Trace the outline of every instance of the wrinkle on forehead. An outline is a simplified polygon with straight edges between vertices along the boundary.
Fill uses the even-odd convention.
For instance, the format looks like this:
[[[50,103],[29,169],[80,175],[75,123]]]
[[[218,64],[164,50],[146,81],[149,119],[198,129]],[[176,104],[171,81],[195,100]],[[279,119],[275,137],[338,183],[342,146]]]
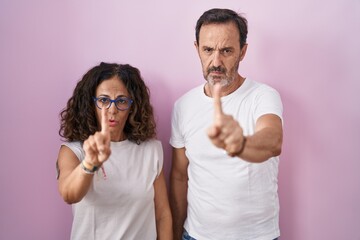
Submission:
[[[229,22],[231,23],[211,24],[203,25],[200,30],[199,37],[199,47],[208,47],[216,49],[220,49],[230,47],[236,48],[240,48],[240,39],[239,32],[235,24],[236,23]]]
[[[101,95],[105,95],[110,97],[114,99],[120,96],[129,96],[129,94],[123,82],[117,77],[113,77],[113,78],[105,80],[98,86],[96,92],[97,96]]]

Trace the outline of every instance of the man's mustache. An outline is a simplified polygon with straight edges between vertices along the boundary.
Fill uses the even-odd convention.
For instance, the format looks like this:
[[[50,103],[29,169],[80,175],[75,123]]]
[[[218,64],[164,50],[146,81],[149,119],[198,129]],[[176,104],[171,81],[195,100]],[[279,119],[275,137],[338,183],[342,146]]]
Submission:
[[[226,71],[226,69],[221,67],[221,66],[217,67],[212,67],[208,69],[208,73],[213,72],[218,72],[225,73]]]

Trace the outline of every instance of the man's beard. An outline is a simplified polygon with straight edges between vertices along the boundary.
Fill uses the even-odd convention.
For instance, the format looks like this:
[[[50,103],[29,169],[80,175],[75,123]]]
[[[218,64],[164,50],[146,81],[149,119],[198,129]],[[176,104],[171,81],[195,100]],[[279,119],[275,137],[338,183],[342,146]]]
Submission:
[[[229,86],[233,81],[233,77],[232,79],[228,79],[226,76],[222,77],[216,77],[208,75],[207,79],[206,79],[210,85],[216,85],[214,84],[219,83],[221,87]]]
[[[214,85],[217,83],[219,83],[221,87],[225,87],[230,85],[234,80],[236,76],[236,73],[238,69],[239,63],[230,70],[231,75],[226,74],[228,71],[220,66],[218,67],[212,67],[207,70],[207,76],[205,77],[208,82],[210,85]],[[213,72],[219,72],[223,74],[225,75],[223,76],[211,76],[210,73]]]

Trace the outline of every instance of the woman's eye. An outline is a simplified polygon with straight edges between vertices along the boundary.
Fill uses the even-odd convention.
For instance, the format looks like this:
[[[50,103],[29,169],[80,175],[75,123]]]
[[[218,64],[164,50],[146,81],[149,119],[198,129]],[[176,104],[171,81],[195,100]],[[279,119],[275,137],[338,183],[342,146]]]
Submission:
[[[99,99],[101,103],[105,104],[110,102],[110,99],[108,98],[101,98]]]
[[[126,101],[128,100],[124,99],[121,98],[117,100],[117,103],[120,104],[125,104],[128,102]]]

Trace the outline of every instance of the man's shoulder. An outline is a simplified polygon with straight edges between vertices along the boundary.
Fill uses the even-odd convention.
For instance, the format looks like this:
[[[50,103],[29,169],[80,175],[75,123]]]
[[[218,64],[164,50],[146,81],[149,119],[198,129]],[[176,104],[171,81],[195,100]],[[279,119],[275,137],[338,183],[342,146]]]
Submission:
[[[193,101],[195,97],[196,98],[200,97],[203,92],[204,84],[201,84],[189,90],[181,96],[176,100],[175,105],[183,104],[188,102],[189,101]]]
[[[247,90],[251,90],[249,91],[254,92],[272,91],[277,92],[277,90],[271,86],[266,83],[260,82],[255,81],[251,79],[246,79],[247,86]]]

